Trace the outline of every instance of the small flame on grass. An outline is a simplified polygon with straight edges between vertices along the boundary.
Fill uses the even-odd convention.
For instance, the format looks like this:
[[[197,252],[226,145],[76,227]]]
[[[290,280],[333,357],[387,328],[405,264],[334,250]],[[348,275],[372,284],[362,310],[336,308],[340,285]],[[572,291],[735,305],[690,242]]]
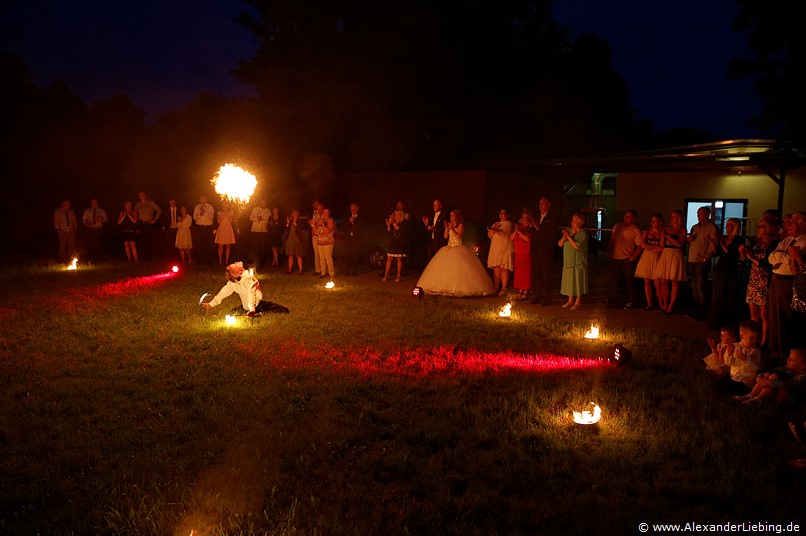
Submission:
[[[236,317],[231,315],[226,315],[225,317],[225,321],[227,325],[235,325],[236,323]]]
[[[512,306],[511,303],[507,303],[501,307],[499,311],[499,317],[506,318],[510,317],[511,315],[511,310]]]
[[[599,327],[594,324],[591,324],[591,326],[589,330],[585,333],[584,338],[589,339],[598,339],[599,337]]]
[[[330,281],[325,284],[325,288],[328,289],[332,289],[335,287],[335,283],[332,281]]]
[[[67,270],[76,270],[77,268],[77,264],[78,260],[77,258],[73,258],[70,265],[67,268]]]
[[[576,424],[589,425],[598,423],[601,418],[601,408],[596,404],[591,401],[592,411],[586,410],[581,412],[573,411],[573,419]]]

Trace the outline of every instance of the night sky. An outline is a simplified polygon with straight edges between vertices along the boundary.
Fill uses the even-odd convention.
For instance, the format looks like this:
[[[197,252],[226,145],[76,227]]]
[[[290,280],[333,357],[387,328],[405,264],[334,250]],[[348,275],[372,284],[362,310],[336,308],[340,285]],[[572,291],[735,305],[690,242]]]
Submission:
[[[3,3],[0,9],[0,51],[19,53],[41,88],[60,78],[87,103],[124,92],[153,118],[156,114],[180,107],[200,90],[231,96],[250,94],[250,87],[239,84],[229,72],[239,59],[251,57],[257,42],[235,19],[247,6],[238,0],[201,1],[192,3],[145,0],[122,7],[122,3],[97,1],[60,2],[33,0]],[[760,136],[746,122],[761,111],[762,102],[752,94],[750,80],[728,81],[725,75],[730,59],[748,55],[747,35],[732,31],[731,24],[739,10],[734,0],[654,2],[622,0],[558,0],[554,14],[558,23],[569,28],[574,36],[590,32],[607,40],[613,49],[613,68],[626,79],[632,105],[639,117],[651,120],[656,131],[674,127],[700,127],[722,138],[744,138]]]

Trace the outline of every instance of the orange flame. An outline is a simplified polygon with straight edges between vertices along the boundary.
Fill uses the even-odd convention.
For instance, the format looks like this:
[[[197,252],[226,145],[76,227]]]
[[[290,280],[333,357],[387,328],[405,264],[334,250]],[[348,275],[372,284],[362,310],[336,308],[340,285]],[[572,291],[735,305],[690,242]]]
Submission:
[[[257,185],[257,180],[255,176],[236,165],[228,163],[220,167],[217,174],[211,181],[214,186],[216,191],[222,198],[235,203],[244,205],[248,203]]]

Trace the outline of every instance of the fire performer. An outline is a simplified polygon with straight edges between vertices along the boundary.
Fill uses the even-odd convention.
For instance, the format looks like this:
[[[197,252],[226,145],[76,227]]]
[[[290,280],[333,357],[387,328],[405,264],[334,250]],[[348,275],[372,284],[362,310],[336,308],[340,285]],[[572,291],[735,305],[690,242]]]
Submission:
[[[262,313],[289,313],[288,309],[281,305],[264,300],[259,281],[243,268],[243,263],[239,261],[227,266],[225,270],[226,283],[215,297],[209,302],[200,304],[207,311],[221,304],[223,300],[234,293],[238,294],[242,305],[233,309],[229,314],[235,316],[257,316]]]

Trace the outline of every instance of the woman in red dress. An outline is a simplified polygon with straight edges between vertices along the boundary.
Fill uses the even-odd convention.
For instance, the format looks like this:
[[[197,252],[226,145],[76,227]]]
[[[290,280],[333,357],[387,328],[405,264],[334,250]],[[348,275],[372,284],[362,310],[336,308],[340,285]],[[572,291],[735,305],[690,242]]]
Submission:
[[[513,287],[517,289],[518,293],[515,299],[520,300],[526,300],[531,289],[531,266],[530,241],[535,228],[534,219],[530,210],[525,208],[522,212],[522,216],[515,227],[514,232],[509,236],[514,244],[515,263]]]

